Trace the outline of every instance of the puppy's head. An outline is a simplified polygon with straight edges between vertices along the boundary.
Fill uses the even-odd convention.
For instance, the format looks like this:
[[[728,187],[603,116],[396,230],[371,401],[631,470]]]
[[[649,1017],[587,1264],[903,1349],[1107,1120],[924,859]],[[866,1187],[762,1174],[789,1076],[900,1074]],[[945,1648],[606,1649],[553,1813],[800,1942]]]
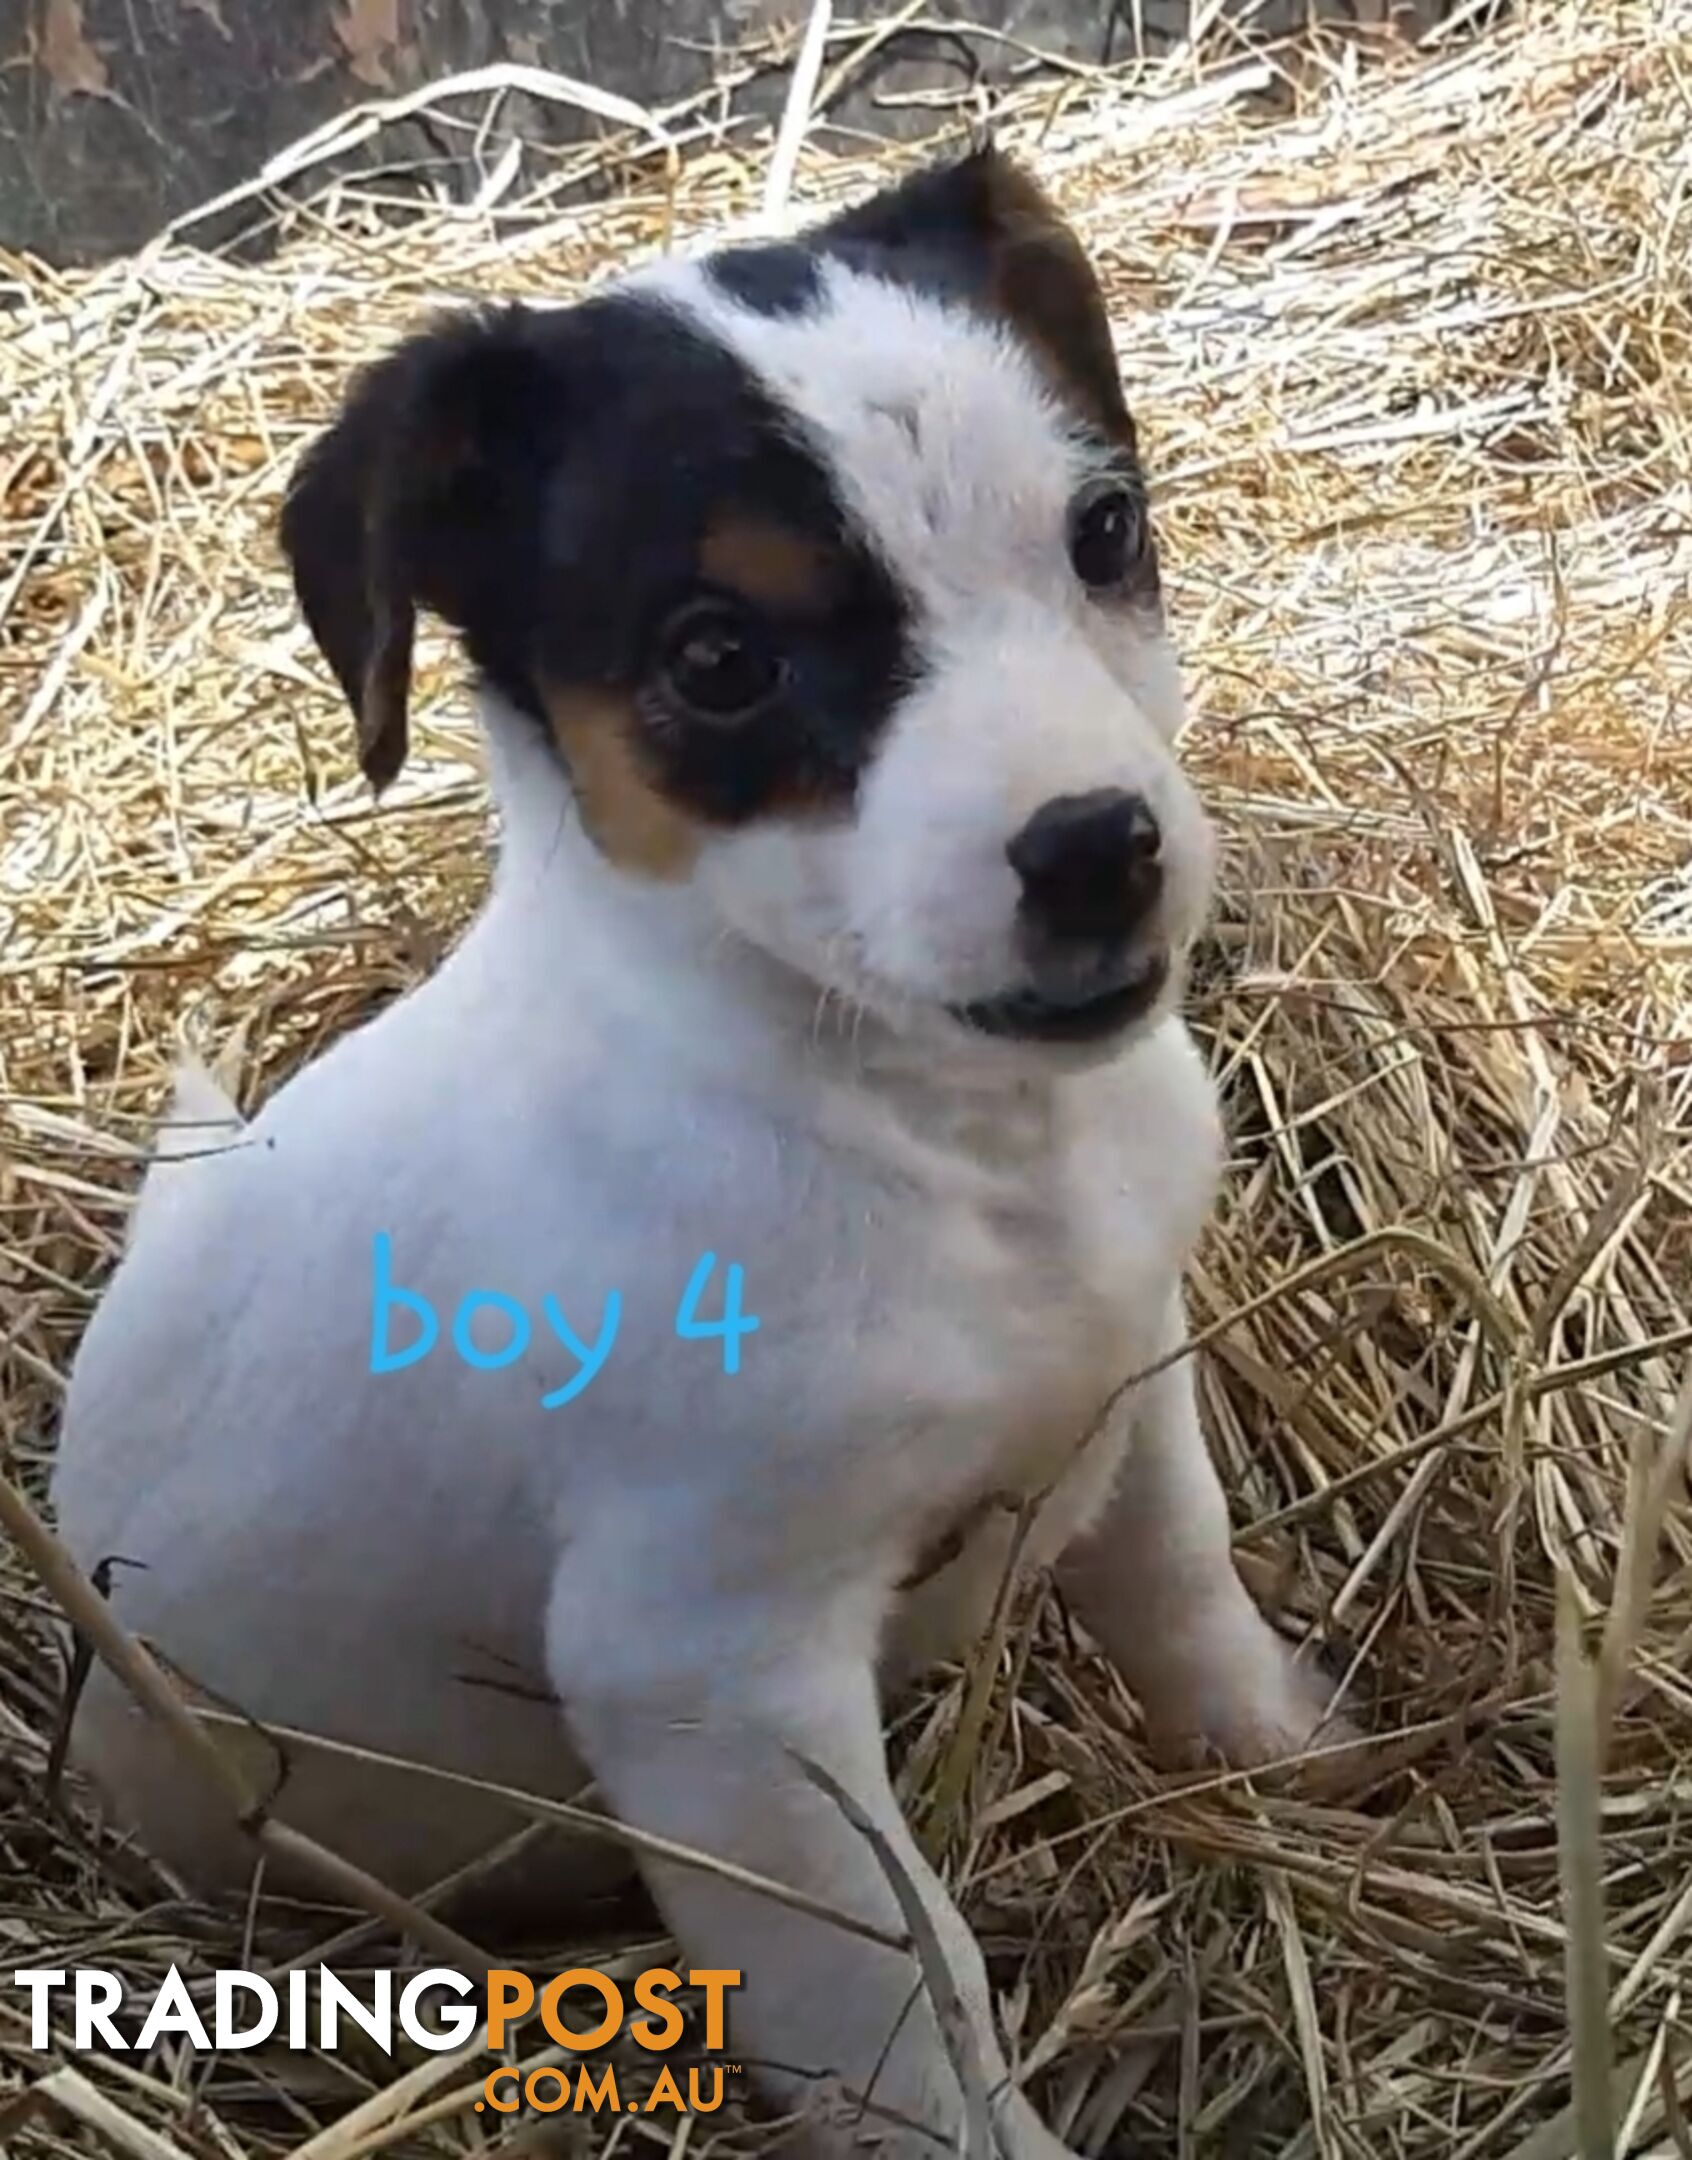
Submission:
[[[1079,243],[1023,173],[991,150],[922,174],[794,242],[662,265],[570,310],[504,309],[425,330],[368,372],[296,476],[282,526],[304,612],[356,711],[364,771],[381,787],[404,760],[411,642],[420,606],[455,624],[481,674],[542,731],[567,771],[586,830],[619,874],[681,883],[696,906],[818,985],[902,1028],[953,1040],[1108,1046],[1163,1007],[1204,908],[1209,879],[1209,830],[1171,751],[1183,704],[1163,624],[1143,483],[1097,284]]]

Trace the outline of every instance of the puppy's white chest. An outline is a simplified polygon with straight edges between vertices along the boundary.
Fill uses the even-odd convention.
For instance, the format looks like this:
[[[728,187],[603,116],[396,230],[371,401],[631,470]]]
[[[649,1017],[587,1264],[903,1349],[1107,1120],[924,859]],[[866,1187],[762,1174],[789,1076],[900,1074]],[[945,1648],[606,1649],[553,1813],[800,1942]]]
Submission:
[[[1041,1489],[1060,1471],[1108,1398],[1156,1350],[1179,1271],[1211,1201],[1218,1160],[1217,1124],[1211,1088],[1184,1030],[1170,1026],[1115,1067],[1076,1077],[1055,1104],[1004,1105],[992,1133],[901,1135],[906,1160],[884,1135],[883,1236],[867,1264],[888,1271],[890,1295],[878,1303],[888,1322],[879,1338],[860,1343],[853,1373],[841,1375],[865,1419],[920,1456],[930,1523],[995,1491],[1017,1496]]]

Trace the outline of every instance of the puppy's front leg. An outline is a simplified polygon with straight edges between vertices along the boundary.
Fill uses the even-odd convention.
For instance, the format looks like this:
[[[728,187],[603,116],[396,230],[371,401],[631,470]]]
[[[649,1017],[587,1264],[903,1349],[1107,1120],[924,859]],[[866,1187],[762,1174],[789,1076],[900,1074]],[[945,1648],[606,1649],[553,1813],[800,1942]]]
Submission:
[[[685,1593],[685,1573],[644,1554],[638,1567],[565,1564],[548,1619],[549,1661],[571,1730],[613,1810],[622,1820],[762,1873],[898,1938],[907,1934],[899,1906],[872,1845],[801,1768],[801,1757],[826,1769],[872,1820],[919,1891],[967,2014],[1006,2160],[1062,2160],[1065,2150],[1012,2088],[993,2033],[988,1986],[977,1945],[904,1825],[887,1775],[872,1666],[871,1614],[760,1599],[725,1611],[720,1588]],[[916,1958],[749,1892],[709,1872],[641,1857],[641,1866],[690,1963],[739,1969],[744,1978],[729,2000],[733,2043],[778,2102],[810,2114],[809,2149],[831,2155],[870,2150],[928,2160],[955,2149],[965,2106]]]
[[[1142,1705],[1154,1744],[1167,1760],[1192,1765],[1214,1749],[1235,1767],[1251,1766],[1295,1754],[1309,1743],[1326,1717],[1331,1690],[1319,1671],[1295,1661],[1290,1647],[1260,1614],[1234,1569],[1226,1502],[1197,1415],[1191,1359],[1183,1359],[1146,1380],[1130,1403],[1131,1434],[1116,1486],[1100,1520],[1064,1554],[1057,1580],[1085,1626],[1117,1666]],[[1159,1355],[1166,1355],[1186,1339],[1179,1297],[1175,1298]]]

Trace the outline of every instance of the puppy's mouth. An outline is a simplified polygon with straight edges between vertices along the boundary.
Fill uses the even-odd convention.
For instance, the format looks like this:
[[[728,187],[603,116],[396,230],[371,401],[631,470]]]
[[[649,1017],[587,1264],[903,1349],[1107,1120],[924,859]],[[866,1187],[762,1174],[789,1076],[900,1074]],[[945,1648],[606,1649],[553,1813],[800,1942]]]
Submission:
[[[1105,989],[1080,997],[1067,997],[1029,987],[951,1008],[954,1016],[981,1033],[996,1037],[1055,1044],[1097,1043],[1108,1039],[1144,1016],[1156,1002],[1169,979],[1171,963],[1167,952],[1156,953],[1139,964],[1130,974]]]

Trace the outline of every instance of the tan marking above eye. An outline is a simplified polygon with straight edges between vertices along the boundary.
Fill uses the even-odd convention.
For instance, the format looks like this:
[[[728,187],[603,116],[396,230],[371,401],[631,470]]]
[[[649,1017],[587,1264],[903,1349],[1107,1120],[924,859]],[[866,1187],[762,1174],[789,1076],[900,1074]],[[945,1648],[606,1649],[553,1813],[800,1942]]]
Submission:
[[[634,743],[640,723],[633,701],[623,695],[543,685],[542,698],[552,731],[566,762],[584,826],[605,857],[619,866],[659,882],[680,882],[691,869],[702,844],[703,828],[658,788],[642,766]]]
[[[707,529],[699,548],[698,567],[702,577],[760,606],[779,612],[819,614],[827,608],[839,588],[840,572],[836,559],[824,545],[771,519],[738,513],[724,515]]]

